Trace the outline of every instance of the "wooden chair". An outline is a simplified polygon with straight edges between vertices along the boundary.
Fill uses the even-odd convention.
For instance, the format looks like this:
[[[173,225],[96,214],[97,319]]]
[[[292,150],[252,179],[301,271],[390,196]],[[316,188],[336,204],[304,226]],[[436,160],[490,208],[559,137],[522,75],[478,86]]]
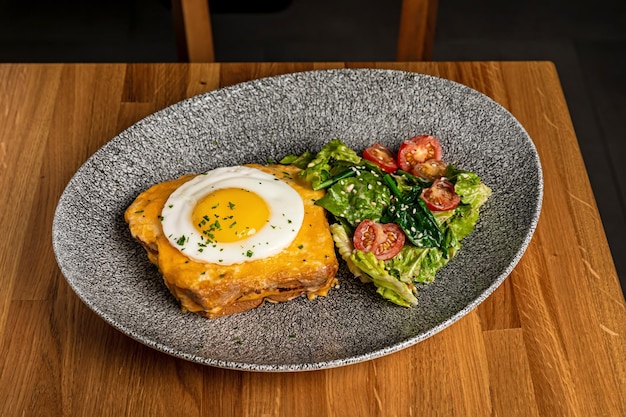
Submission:
[[[213,43],[213,38],[208,0],[172,0],[172,10],[179,54],[179,60],[187,62],[215,62],[215,57]],[[438,0],[402,0],[396,59],[400,61],[425,61],[431,59],[434,39]]]

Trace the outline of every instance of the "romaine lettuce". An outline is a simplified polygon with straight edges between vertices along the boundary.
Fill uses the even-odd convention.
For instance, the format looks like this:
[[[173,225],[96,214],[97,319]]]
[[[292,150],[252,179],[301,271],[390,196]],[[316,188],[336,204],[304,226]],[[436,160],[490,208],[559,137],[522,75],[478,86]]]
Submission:
[[[338,139],[333,139],[324,146],[307,165],[305,169],[300,174],[303,178],[312,184],[313,189],[319,189],[320,184],[329,179],[332,175],[331,171],[333,162],[342,161],[354,164],[361,163],[361,157],[358,156],[355,151],[350,148]]]
[[[377,259],[371,251],[366,253],[358,250],[354,250],[351,259],[354,264],[368,275],[377,289],[377,293],[392,302],[399,305],[407,307],[418,304],[415,296],[416,290],[412,282],[403,282],[389,273],[385,268],[385,262]]]
[[[461,202],[454,211],[453,215],[445,221],[445,226],[454,234],[454,238],[459,241],[472,232],[478,220],[480,207],[485,203],[491,194],[492,190],[481,181],[478,175],[468,172],[462,172],[456,176],[455,191],[461,198]]]
[[[335,223],[330,225],[331,233],[339,254],[346,263],[350,271],[355,277],[360,278],[362,282],[371,282],[371,279],[358,267],[354,263],[351,258],[354,248],[353,243],[346,230],[340,223]]]
[[[484,204],[491,194],[491,189],[483,183],[482,183],[480,178],[477,174],[469,172],[462,172],[457,175],[455,185],[455,191],[461,198],[461,203],[470,205],[474,208],[477,208]]]

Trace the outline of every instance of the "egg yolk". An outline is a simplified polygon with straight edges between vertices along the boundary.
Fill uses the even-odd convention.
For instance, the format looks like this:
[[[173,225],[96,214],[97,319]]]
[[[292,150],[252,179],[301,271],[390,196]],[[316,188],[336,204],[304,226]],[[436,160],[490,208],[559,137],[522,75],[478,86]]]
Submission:
[[[269,208],[265,200],[252,191],[236,188],[227,188],[217,190],[205,196],[198,201],[192,213],[192,222],[208,242],[219,242],[223,243],[240,241],[253,235],[267,224],[270,213]]]

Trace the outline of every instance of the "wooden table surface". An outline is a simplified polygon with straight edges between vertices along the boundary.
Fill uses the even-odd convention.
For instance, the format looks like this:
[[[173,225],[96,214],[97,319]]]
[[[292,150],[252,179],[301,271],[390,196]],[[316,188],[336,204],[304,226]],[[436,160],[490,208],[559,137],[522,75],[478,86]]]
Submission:
[[[197,416],[412,416],[626,416],[626,307],[555,67],[549,62],[466,62],[462,63],[133,64],[0,64],[0,229],[4,238],[0,240],[0,416],[98,416],[102,415]],[[461,82],[488,95],[512,112],[533,138],[543,164],[545,189],[542,213],[533,240],[515,270],[487,300],[460,321],[419,344],[375,360],[332,369],[297,373],[263,373],[226,370],[184,361],[153,350],[115,330],[83,304],[66,283],[56,263],[51,244],[51,226],[56,203],[69,179],[85,160],[119,132],[149,114],[189,96],[255,78],[303,70],[343,67],[393,68],[435,75]]]

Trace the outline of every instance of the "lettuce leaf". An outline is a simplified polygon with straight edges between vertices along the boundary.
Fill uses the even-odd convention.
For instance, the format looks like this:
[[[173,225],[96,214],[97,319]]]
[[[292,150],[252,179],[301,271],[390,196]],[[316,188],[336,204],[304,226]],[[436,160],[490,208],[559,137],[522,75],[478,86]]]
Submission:
[[[305,169],[312,160],[314,159],[315,155],[308,151],[307,151],[300,155],[289,155],[280,160],[279,163],[285,165],[294,165],[301,169]]]
[[[393,276],[386,270],[384,261],[378,260],[371,251],[367,253],[354,249],[351,259],[356,266],[370,277],[377,289],[377,293],[386,299],[401,306],[409,307],[417,304],[416,291],[415,286],[410,282],[404,282]]]
[[[387,271],[402,281],[410,280],[415,283],[428,283],[433,282],[437,271],[447,264],[449,260],[440,248],[420,248],[410,245],[405,245],[399,253],[393,258],[385,262]]]
[[[491,189],[483,183],[482,183],[480,178],[477,174],[469,172],[463,172],[456,175],[455,191],[461,198],[461,202],[471,206],[474,208],[478,208],[484,204],[491,194]]]
[[[371,282],[371,279],[352,261],[351,256],[354,250],[353,243],[347,232],[345,227],[338,223],[330,224],[331,233],[337,249],[340,255],[347,265],[352,274],[363,282]]]
[[[420,248],[410,245],[405,245],[395,257],[386,261],[386,266],[388,271],[402,281],[411,281],[418,282],[417,277],[419,276],[422,265],[422,261],[428,249],[424,248]]]
[[[333,176],[331,170],[336,161],[343,161],[353,164],[357,164],[361,162],[361,157],[357,155],[355,151],[350,148],[338,139],[333,139],[326,144],[315,156],[312,160],[309,161],[305,169],[301,171],[300,176],[311,183],[313,189],[319,189],[319,186]]]
[[[493,191],[482,182],[479,176],[470,172],[461,172],[456,177],[455,190],[461,198],[461,202],[454,211],[454,214],[444,221],[445,226],[449,232],[453,234],[454,240],[459,241],[471,233],[474,229],[479,217],[480,208],[487,200]]]
[[[338,181],[326,190],[326,194],[315,203],[323,207],[336,217],[345,219],[352,227],[356,227],[363,219],[369,219],[378,222],[381,218],[385,209],[388,205],[391,197],[391,191],[381,182],[381,178],[378,174],[368,171],[359,171],[355,176],[344,178]]]

